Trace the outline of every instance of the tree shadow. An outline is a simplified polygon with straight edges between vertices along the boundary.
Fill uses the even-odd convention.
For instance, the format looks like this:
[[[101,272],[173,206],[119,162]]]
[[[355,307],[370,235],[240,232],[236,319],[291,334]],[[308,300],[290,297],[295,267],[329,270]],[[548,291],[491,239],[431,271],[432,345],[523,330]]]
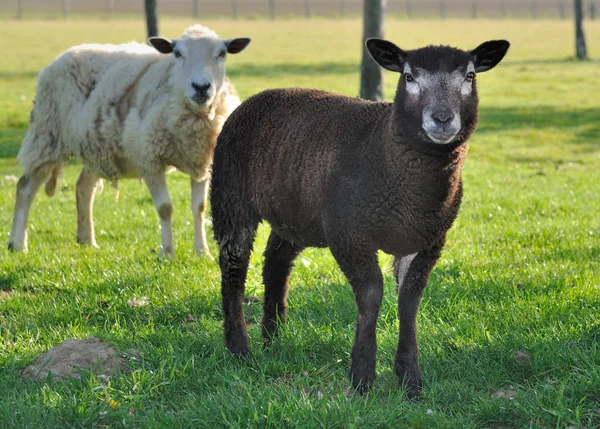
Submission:
[[[275,79],[280,76],[285,75],[308,75],[306,76],[329,74],[337,74],[335,75],[357,73],[360,69],[360,65],[355,63],[343,63],[326,62],[322,63],[294,63],[272,64],[265,64],[261,65],[250,63],[237,64],[235,68],[228,68],[227,75],[233,79],[239,77],[267,77]]]
[[[567,141],[562,144],[573,144],[583,151],[592,151],[600,149],[600,108],[596,107],[584,108],[565,108],[546,105],[523,107],[518,106],[498,107],[485,106],[480,108],[480,120],[477,130],[477,134],[486,134],[511,131],[528,130],[565,130],[573,133],[576,138],[572,141]]]
[[[544,58],[530,59],[516,60],[506,59],[503,64],[514,66],[523,65],[558,65],[591,64],[596,64],[600,63],[600,60],[592,59],[584,60],[580,60],[574,57],[565,57],[563,58]]]
[[[31,70],[26,71],[4,71],[0,72],[0,80],[8,81],[21,79],[26,78],[26,79],[37,78],[40,72],[38,69],[37,71]]]

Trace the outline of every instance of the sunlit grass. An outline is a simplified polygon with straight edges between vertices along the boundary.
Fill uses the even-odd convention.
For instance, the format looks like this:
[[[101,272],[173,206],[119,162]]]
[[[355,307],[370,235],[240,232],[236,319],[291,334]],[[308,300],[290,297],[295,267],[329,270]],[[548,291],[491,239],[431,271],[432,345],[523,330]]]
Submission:
[[[222,339],[218,264],[193,255],[188,179],[178,172],[167,177],[175,208],[174,229],[177,260],[158,260],[159,224],[147,188],[137,181],[122,181],[118,202],[110,185],[96,199],[95,216],[99,249],[80,248],[75,242],[75,182],[80,166],[68,166],[54,199],[39,193],[30,215],[30,254],[13,254],[6,251],[17,177],[21,174],[15,157],[27,125],[38,72],[63,50],[76,43],[144,40],[143,21],[2,21],[0,39],[5,48],[0,68],[0,370],[0,427],[137,427],[297,427],[533,427],[600,426],[600,97],[599,61],[575,62],[572,23],[559,21],[387,21],[387,37],[406,49],[439,42],[471,49],[486,39],[507,38],[513,43],[507,58],[496,69],[478,77],[481,105],[480,125],[472,141],[464,175],[465,199],[443,255],[431,277],[418,318],[422,369],[426,386],[422,399],[410,403],[397,388],[393,365],[398,326],[390,256],[380,255],[387,287],[378,327],[378,375],[373,393],[362,397],[351,392],[347,378],[355,312],[352,291],[327,250],[305,250],[293,272],[288,325],[272,351],[260,350],[261,303],[248,303],[246,310],[253,356],[241,362],[227,354]],[[246,51],[228,59],[228,71],[243,99],[269,87],[298,86],[322,88],[354,96],[358,93],[361,23],[354,20],[218,21],[206,23],[225,37],[248,36],[254,40]],[[89,334],[108,340],[124,350],[137,349],[141,354],[131,362],[132,370],[105,383],[91,376],[79,381],[44,383],[25,382],[18,373],[40,354],[67,338],[86,338]],[[247,295],[262,297],[260,271],[268,227],[260,227],[247,284]],[[590,56],[600,59],[600,22],[587,23]],[[190,21],[170,19],[161,21],[162,34],[175,38]],[[397,76],[386,72],[386,96],[392,97]],[[146,296],[150,305],[131,309],[128,298]],[[516,392],[514,399],[492,398],[492,394],[512,387]],[[529,353],[531,361],[523,365],[513,358],[516,351]],[[118,409],[109,405],[107,397],[122,404]]]

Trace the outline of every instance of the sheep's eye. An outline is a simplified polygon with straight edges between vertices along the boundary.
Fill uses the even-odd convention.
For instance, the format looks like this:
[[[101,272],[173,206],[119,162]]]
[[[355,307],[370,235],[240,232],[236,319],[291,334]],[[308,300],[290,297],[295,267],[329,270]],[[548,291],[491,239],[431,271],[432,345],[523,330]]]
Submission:
[[[176,59],[177,58],[181,58],[183,57],[180,51],[173,51],[173,53]]]
[[[405,77],[406,82],[414,82],[414,78],[411,74],[407,73],[406,72]]]
[[[473,81],[475,77],[475,73],[473,72],[468,72],[465,79],[467,82],[471,82]]]
[[[224,50],[222,51],[220,51],[220,53],[218,55],[219,58],[224,58],[226,55],[226,51]]]

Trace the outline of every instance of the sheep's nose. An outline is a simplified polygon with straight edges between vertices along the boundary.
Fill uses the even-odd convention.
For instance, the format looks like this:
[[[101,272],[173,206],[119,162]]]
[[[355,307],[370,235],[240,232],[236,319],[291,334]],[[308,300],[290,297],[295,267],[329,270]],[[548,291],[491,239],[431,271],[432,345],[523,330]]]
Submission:
[[[441,125],[445,125],[449,123],[454,117],[453,113],[450,111],[440,111],[432,114],[432,118],[436,124]]]
[[[203,97],[206,97],[209,89],[210,89],[211,85],[212,84],[208,83],[202,85],[195,83],[191,83],[192,87],[193,87],[197,94]]]

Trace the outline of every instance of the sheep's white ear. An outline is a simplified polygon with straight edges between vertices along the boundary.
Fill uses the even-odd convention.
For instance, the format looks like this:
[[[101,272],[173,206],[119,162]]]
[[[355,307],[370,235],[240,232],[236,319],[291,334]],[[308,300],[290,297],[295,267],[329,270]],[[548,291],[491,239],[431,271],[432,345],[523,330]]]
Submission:
[[[470,51],[470,53],[474,59],[475,72],[482,72],[487,71],[495,67],[504,57],[511,44],[505,40],[491,40],[483,43],[476,48]]]
[[[251,38],[236,38],[234,39],[224,40],[225,45],[227,48],[227,52],[231,54],[235,54],[240,52],[245,49],[250,42],[251,42]]]
[[[404,60],[407,54],[400,48],[391,42],[382,39],[370,38],[365,41],[367,50],[371,56],[379,65],[388,70],[402,73],[404,66]]]
[[[148,41],[155,49],[161,53],[165,54],[169,54],[173,52],[174,47],[177,42],[172,40],[160,37],[149,37]]]

